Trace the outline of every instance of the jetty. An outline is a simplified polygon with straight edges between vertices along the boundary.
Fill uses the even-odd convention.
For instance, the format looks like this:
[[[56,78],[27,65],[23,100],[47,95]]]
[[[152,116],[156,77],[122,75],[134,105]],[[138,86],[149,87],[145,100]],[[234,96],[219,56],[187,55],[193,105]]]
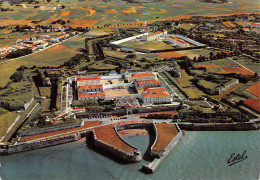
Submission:
[[[151,163],[147,164],[143,164],[142,169],[145,172],[150,173],[154,173],[155,171],[160,165],[163,161],[183,137],[183,134],[177,124],[154,124],[154,129],[156,136],[156,138],[154,143],[151,147],[150,154],[150,156],[154,158],[154,159]]]

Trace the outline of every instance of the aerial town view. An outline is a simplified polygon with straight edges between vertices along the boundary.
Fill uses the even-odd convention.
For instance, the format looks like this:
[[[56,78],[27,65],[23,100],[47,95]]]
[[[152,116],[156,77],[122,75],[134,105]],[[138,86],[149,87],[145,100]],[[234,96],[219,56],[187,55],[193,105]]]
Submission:
[[[260,180],[260,60],[260,4],[258,0],[34,0],[0,0],[0,180],[79,180],[83,179],[100,180],[106,179],[141,180],[209,180]]]

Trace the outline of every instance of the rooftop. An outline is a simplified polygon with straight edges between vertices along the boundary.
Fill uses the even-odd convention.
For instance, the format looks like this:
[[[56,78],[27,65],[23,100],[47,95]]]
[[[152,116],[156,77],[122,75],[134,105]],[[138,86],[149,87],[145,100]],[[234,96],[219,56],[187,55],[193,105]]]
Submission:
[[[80,86],[79,85],[78,90],[86,89],[89,89],[102,88],[102,85],[91,85],[87,86]]]
[[[155,83],[159,83],[159,81],[155,80],[145,80],[141,81],[136,81],[136,84],[148,84]]]
[[[146,93],[142,94],[143,98],[149,98],[162,97],[166,97],[170,96],[169,92],[157,92],[155,93]]]
[[[77,81],[81,81],[94,80],[101,80],[101,77],[90,77],[88,78],[78,78]]]
[[[147,35],[143,35],[147,37],[156,35],[162,33],[162,31],[158,31]]]
[[[149,92],[152,91],[163,91],[167,90],[163,87],[158,87],[154,88],[146,88],[143,90]]]
[[[155,76],[155,74],[154,73],[150,73],[148,74],[133,74],[132,77],[146,77]]]
[[[105,95],[105,93],[103,92],[98,92],[96,93],[80,93],[78,94],[78,98],[89,97],[104,97]]]

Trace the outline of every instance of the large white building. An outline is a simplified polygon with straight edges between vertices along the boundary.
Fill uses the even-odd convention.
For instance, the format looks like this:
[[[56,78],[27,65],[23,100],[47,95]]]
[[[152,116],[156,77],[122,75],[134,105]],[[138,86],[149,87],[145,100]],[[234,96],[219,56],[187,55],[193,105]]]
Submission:
[[[134,83],[137,90],[143,89],[147,88],[160,87],[160,84],[158,80],[143,80],[141,81],[135,81]]]
[[[88,93],[79,93],[78,96],[78,100],[94,99],[98,99],[97,100],[99,99],[104,100],[105,98],[105,93],[103,92],[92,92]]]
[[[101,77],[88,77],[86,78],[78,78],[77,81],[77,87],[82,86],[96,85],[100,85],[101,83]]]
[[[172,36],[168,36],[168,41],[173,44],[180,47],[185,48],[185,47],[189,47],[189,43],[185,41],[178,38]]]
[[[148,92],[150,93],[143,93],[142,95],[142,99],[144,104],[151,104],[166,103],[170,103],[171,101],[171,95],[167,92],[160,92],[152,93]]]
[[[156,75],[153,73],[149,73],[147,74],[133,74],[132,77],[132,81],[136,81],[149,80],[156,80]]]
[[[78,89],[78,93],[93,92],[98,92],[103,91],[103,86],[101,85],[90,85],[86,86],[80,86],[76,89]]]
[[[161,36],[167,34],[167,30],[165,29],[161,30],[163,31],[159,31],[146,35],[142,36],[141,40],[144,41],[150,41],[159,39]]]

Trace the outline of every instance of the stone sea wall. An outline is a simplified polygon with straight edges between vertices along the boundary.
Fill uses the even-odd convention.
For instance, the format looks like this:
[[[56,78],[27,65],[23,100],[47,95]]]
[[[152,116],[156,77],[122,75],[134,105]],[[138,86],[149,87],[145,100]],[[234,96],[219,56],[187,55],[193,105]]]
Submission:
[[[251,123],[228,123],[222,124],[224,123],[219,124],[215,123],[178,123],[178,125],[182,130],[195,131],[237,131],[252,130],[256,130],[260,129],[260,123],[258,120],[257,122]]]
[[[46,140],[43,140],[35,142],[29,142],[21,143],[13,145],[9,144],[1,145],[0,143],[0,154],[10,154],[22,152],[32,150],[41,148],[46,147],[62,144],[79,140],[81,138],[81,134],[79,133],[71,135],[69,135],[67,136],[54,138]]]
[[[23,131],[18,133],[18,136],[22,137],[23,136],[29,136],[39,134],[51,132],[67,129],[69,129],[79,127],[85,124],[84,123],[83,121],[78,123],[73,123],[61,125],[57,125],[49,127],[43,128],[35,129],[28,131]]]
[[[120,158],[128,162],[136,162],[141,161],[141,152],[136,148],[130,145],[132,147],[137,150],[133,152],[125,152],[114,147],[109,144],[106,143],[101,140],[97,139],[94,129],[92,132],[94,145],[97,147],[102,149],[103,150],[107,151]],[[123,140],[128,146],[129,144],[127,143]],[[121,137],[120,139],[122,140]]]
[[[183,135],[182,131],[180,129],[176,123],[175,125],[179,132],[174,138],[167,146],[164,150],[164,151],[159,153],[155,152],[152,151],[152,149],[155,143],[156,143],[157,137],[157,129],[155,125],[154,124],[154,129],[156,132],[156,139],[153,145],[152,145],[150,153],[151,157],[154,157],[154,160],[150,163],[146,165],[147,164],[143,164],[142,166],[142,170],[148,173],[154,173],[156,170],[173,149],[179,142],[182,139]]]

